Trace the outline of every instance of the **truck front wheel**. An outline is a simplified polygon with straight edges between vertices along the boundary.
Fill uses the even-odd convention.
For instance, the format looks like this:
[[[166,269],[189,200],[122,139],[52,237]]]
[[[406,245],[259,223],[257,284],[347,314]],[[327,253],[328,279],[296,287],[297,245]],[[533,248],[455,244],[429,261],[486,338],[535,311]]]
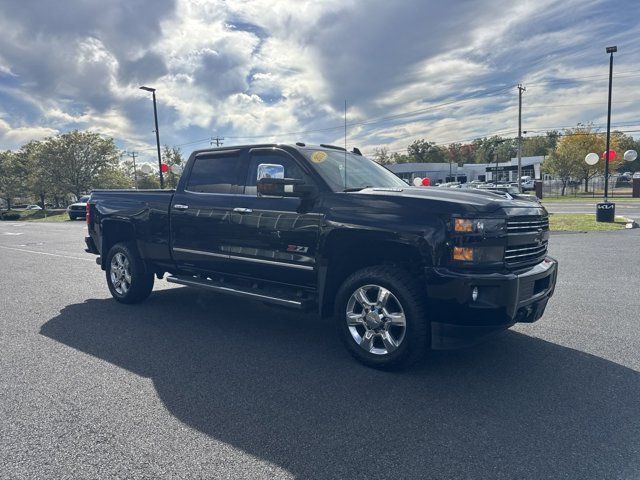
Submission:
[[[342,341],[353,356],[366,365],[378,368],[392,368],[405,367],[419,360],[426,352],[429,346],[430,330],[430,323],[427,317],[425,294],[416,280],[407,271],[394,266],[381,265],[365,268],[354,273],[345,280],[337,294],[335,308],[335,316]]]
[[[152,291],[154,280],[153,272],[148,271],[133,242],[122,242],[115,245],[111,248],[107,256],[106,263],[106,276],[108,287],[112,295],[117,301],[127,304],[131,304],[140,302],[147,298]]]

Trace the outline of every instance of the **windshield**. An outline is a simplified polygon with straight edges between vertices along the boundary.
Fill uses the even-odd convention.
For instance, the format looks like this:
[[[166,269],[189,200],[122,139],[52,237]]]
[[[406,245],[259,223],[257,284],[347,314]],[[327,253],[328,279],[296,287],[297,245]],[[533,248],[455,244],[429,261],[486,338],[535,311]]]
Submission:
[[[346,152],[346,182],[345,178],[345,151],[335,150],[306,149],[302,151],[310,161],[312,165],[333,191],[354,191],[368,187],[403,188],[408,186],[404,181],[385,168],[366,157]]]

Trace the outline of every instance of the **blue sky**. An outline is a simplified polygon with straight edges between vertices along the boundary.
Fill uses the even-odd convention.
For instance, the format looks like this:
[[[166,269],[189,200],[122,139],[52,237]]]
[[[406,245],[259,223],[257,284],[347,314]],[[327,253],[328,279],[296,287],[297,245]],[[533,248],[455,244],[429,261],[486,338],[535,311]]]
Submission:
[[[145,84],[157,87],[161,143],[180,146],[184,153],[210,145],[211,136],[225,137],[224,145],[263,142],[343,143],[344,100],[348,103],[348,144],[369,152],[382,145],[399,152],[415,139],[423,138],[443,144],[491,134],[517,135],[517,83],[525,84],[523,128],[532,134],[584,122],[605,125],[608,64],[605,46],[618,45],[615,63],[613,124],[635,136],[640,135],[640,3],[636,0],[580,1],[412,0],[378,1],[235,0],[219,1],[191,0],[104,1],[66,0],[62,10],[58,1],[0,0],[0,149],[14,149],[24,142],[77,128],[114,136],[120,148],[138,151],[144,159],[152,160],[155,155],[151,98],[136,87]]]

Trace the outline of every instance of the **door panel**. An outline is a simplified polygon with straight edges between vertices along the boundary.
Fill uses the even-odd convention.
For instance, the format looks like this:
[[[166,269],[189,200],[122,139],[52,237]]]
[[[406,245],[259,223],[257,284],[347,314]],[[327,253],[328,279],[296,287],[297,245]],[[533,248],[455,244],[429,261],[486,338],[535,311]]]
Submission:
[[[171,215],[172,246],[174,259],[179,266],[208,271],[222,271],[226,268],[223,250],[224,238],[229,235],[231,229],[230,216],[230,207],[237,195],[213,194],[199,194],[188,192],[175,195]],[[176,209],[180,205],[189,207],[186,209]]]
[[[238,197],[238,176],[241,172],[244,179],[244,170],[238,149],[204,154],[195,158],[184,190],[175,193],[171,208],[171,228],[173,257],[179,267],[202,271],[233,272],[233,267],[224,248],[228,243],[228,238],[233,236],[234,227],[229,219]]]
[[[249,161],[248,173],[244,196],[238,198],[241,210],[231,211],[230,222],[234,227],[233,231],[236,236],[232,238],[228,247],[230,254],[243,258],[244,265],[237,265],[243,272],[256,278],[300,285],[315,285],[315,258],[323,215],[315,211],[305,212],[300,209],[302,201],[297,198],[257,197],[255,190],[255,178],[258,163],[284,164],[286,178],[301,178],[307,182],[314,181],[306,175],[294,159],[287,154],[274,153],[272,149],[268,154],[252,154]]]

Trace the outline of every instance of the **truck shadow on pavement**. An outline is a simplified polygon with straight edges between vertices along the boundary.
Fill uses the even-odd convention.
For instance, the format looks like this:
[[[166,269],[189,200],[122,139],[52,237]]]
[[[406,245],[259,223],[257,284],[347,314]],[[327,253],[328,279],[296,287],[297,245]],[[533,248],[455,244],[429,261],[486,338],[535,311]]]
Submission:
[[[155,291],[145,304],[125,307],[110,299],[92,300],[66,307],[41,328],[42,335],[151,379],[167,409],[180,421],[212,437],[279,466],[301,478],[632,478],[640,471],[640,377],[637,372],[601,358],[510,331],[481,346],[458,352],[434,353],[427,362],[407,372],[388,373],[365,368],[350,358],[339,342],[330,321],[185,288]]]

